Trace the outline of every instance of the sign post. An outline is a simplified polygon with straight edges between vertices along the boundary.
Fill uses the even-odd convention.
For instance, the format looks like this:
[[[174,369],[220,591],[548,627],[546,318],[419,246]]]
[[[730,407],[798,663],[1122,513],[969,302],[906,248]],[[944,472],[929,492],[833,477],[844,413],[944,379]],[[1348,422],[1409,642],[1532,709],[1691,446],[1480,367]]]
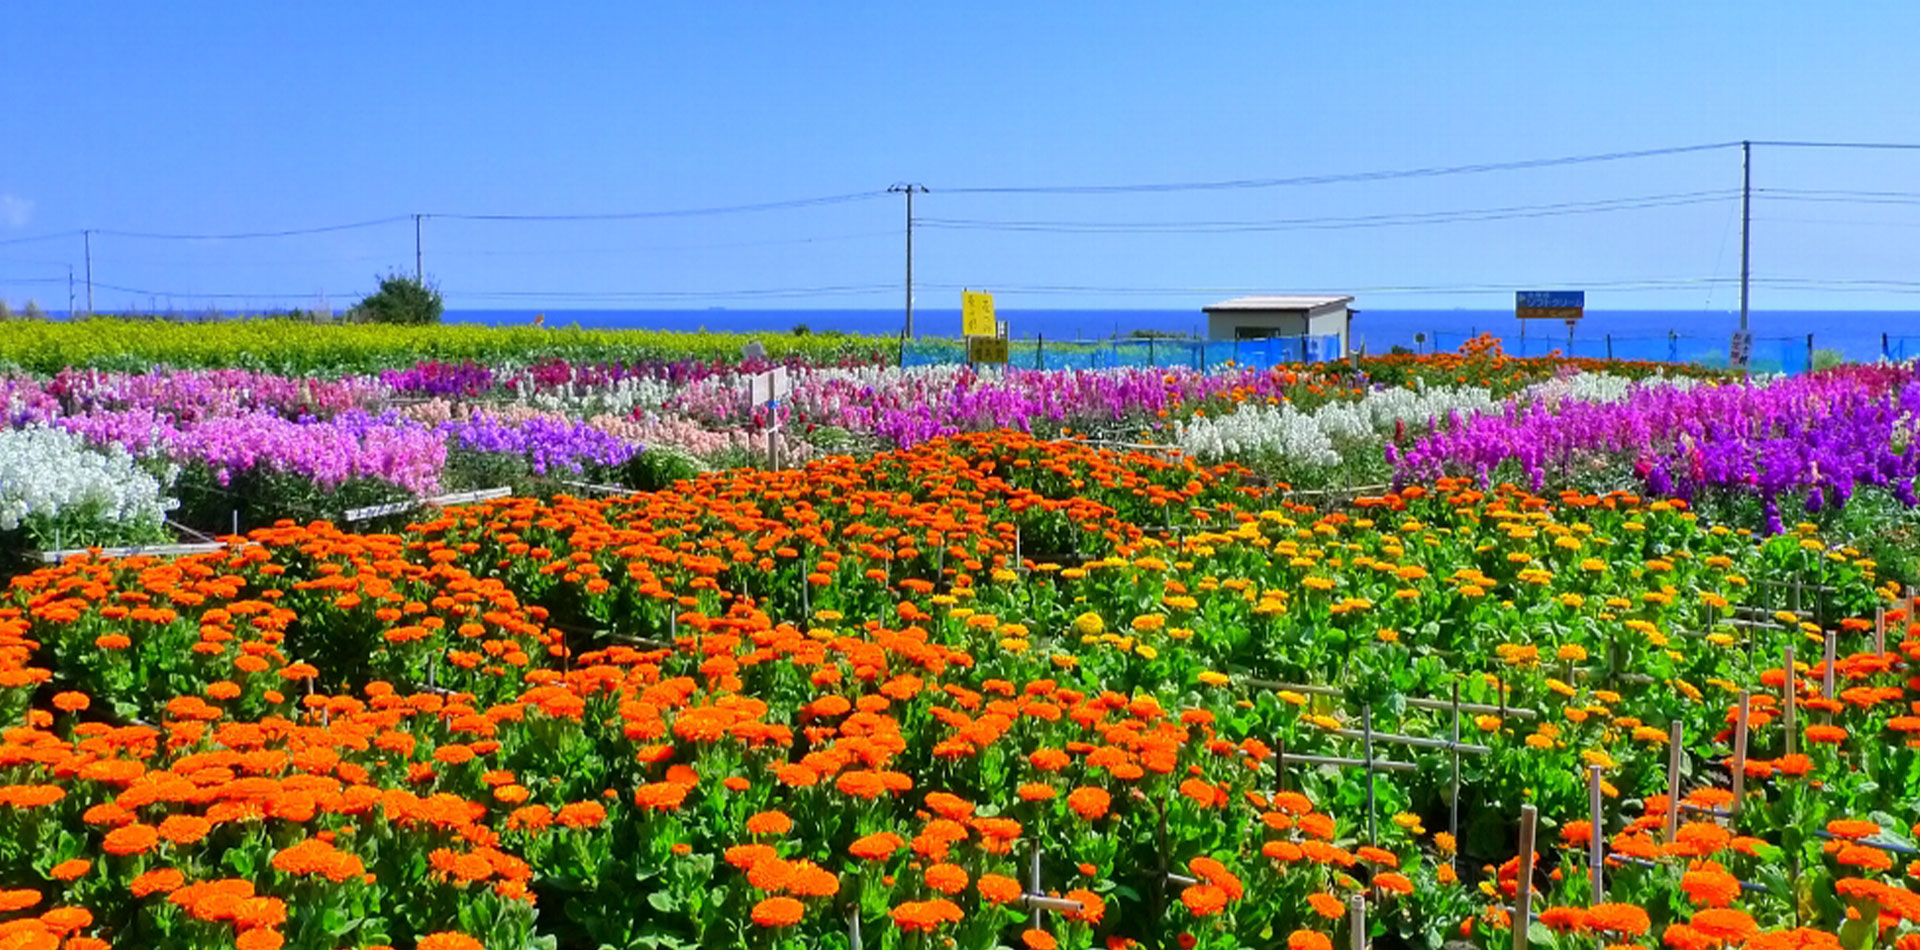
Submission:
[[[1521,320],[1522,356],[1525,356],[1524,342],[1526,334],[1526,320],[1563,320],[1568,328],[1568,346],[1571,353],[1573,328],[1584,316],[1584,291],[1518,291],[1516,295],[1516,317]]]
[[[1745,330],[1739,330],[1733,334],[1730,341],[1729,358],[1729,367],[1734,369],[1745,370],[1749,367],[1753,339],[1752,332]]]
[[[1003,323],[997,319],[992,294],[984,292],[963,291],[963,333],[966,339],[968,361],[972,364],[1004,364],[1008,362],[1008,344]]]
[[[770,468],[780,468],[782,463],[781,452],[783,438],[778,414],[780,401],[788,397],[791,391],[791,382],[786,366],[780,365],[765,372],[756,374],[749,379],[749,395],[754,407],[764,407],[768,410],[767,449]]]

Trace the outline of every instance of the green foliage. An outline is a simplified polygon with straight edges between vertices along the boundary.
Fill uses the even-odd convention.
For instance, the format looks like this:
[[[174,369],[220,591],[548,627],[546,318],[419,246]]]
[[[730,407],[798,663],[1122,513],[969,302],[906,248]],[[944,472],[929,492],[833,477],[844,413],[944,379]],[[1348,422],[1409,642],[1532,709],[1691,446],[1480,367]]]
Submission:
[[[1816,371],[1831,368],[1842,365],[1848,361],[1840,351],[1829,349],[1816,349],[1811,356],[1811,369]]]
[[[816,361],[892,359],[898,351],[898,339],[872,336],[703,333],[462,324],[410,325],[312,322],[288,319],[239,319],[202,323],[104,318],[69,321],[13,321],[0,336],[0,364],[49,375],[68,367],[143,372],[159,365],[187,368],[235,367],[293,375],[331,376],[407,367],[422,359],[521,365],[554,357],[579,362],[697,359],[736,362],[749,339],[762,342],[769,358],[801,357]]]
[[[394,273],[381,279],[379,290],[363,299],[348,312],[354,321],[418,326],[438,323],[444,309],[443,299],[436,286],[420,278]]]

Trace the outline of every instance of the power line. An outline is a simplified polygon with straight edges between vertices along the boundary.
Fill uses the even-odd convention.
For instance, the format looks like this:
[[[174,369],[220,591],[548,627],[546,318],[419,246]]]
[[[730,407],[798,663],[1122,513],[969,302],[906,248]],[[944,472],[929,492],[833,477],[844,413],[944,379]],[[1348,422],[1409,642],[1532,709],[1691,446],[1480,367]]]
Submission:
[[[1816,148],[1911,151],[1920,149],[1920,143],[1833,142],[1826,142],[1791,140],[1752,140],[1751,145],[1758,146],[1794,148]]]
[[[838,195],[764,203],[679,210],[607,213],[553,214],[465,213],[429,212],[422,217],[474,221],[519,221],[552,222],[653,219],[706,216],[788,210],[869,200],[884,196],[887,192],[875,190]]]
[[[0,240],[0,246],[39,242],[79,236],[83,236],[83,231],[77,229],[59,232]]]
[[[936,189],[943,194],[1092,194],[1219,190],[1303,186],[1497,172],[1625,160],[1734,148],[1740,142],[1721,142],[1706,144],[1516,161],[1284,178],[1248,179],[1202,182],[1077,186],[960,187]]]
[[[976,219],[922,218],[919,223],[935,228],[1080,233],[1222,233],[1297,230],[1318,230],[1434,224],[1559,216],[1691,205],[1728,199],[1739,196],[1738,188],[1601,200],[1492,208],[1357,216],[1225,221],[1153,222],[1018,221]]]
[[[272,231],[224,233],[170,233],[133,231],[106,229],[91,229],[94,234],[134,239],[173,240],[234,240],[290,237],[368,228],[397,223],[408,220],[408,216],[391,216],[383,218],[340,224]]]

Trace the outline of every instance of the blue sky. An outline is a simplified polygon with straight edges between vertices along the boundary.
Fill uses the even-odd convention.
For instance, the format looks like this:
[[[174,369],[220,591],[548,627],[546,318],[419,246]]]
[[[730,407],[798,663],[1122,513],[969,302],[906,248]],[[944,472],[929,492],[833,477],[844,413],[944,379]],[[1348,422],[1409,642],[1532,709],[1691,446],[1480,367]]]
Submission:
[[[1086,195],[965,193],[967,187],[1192,182],[1327,175],[1639,150],[1753,138],[1920,142],[1918,3],[998,3],[78,3],[13,0],[0,7],[0,133],[0,298],[65,306],[67,268],[82,271],[82,239],[21,240],[80,229],[199,234],[269,231],[400,217],[382,226],[272,239],[189,241],[96,234],[92,242],[97,306],[346,306],[387,269],[413,269],[413,213],[422,213],[426,269],[456,307],[895,307],[900,301],[902,202],[886,195],[777,211],[597,222],[496,222],[431,217],[452,213],[569,214],[697,209],[881,191],[894,181],[921,181],[915,267],[921,307],[957,307],[960,286],[997,290],[1004,307],[1188,307],[1234,289],[1359,291],[1366,307],[1506,307],[1509,286],[1590,287],[1589,307],[1732,308],[1738,301],[1738,149],[1520,171],[1308,186]],[[1835,282],[1911,280],[1920,219],[1920,153],[1760,150],[1756,158],[1755,307],[1911,307],[1919,287]],[[1040,223],[1038,231],[978,227],[1009,221]]]

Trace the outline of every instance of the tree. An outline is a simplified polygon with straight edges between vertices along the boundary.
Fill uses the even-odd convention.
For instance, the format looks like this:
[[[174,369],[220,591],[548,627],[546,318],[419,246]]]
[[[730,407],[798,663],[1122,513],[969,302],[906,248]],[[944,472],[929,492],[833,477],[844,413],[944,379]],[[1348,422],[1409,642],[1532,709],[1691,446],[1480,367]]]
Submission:
[[[349,312],[350,319],[362,322],[420,325],[438,323],[445,307],[437,286],[416,277],[395,273],[381,279],[379,289],[358,302]]]

